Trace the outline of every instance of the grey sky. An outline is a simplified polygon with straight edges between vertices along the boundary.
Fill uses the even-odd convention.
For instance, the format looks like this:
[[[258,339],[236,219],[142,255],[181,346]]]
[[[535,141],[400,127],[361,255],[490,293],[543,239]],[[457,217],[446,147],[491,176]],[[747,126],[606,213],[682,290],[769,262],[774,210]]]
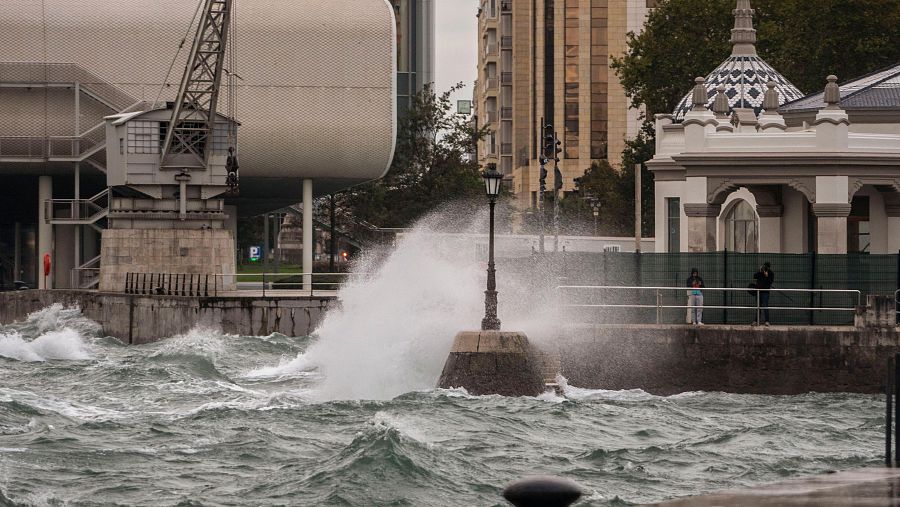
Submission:
[[[436,8],[436,47],[435,82],[437,92],[443,92],[456,83],[461,81],[466,84],[466,88],[455,95],[453,99],[472,99],[472,83],[477,77],[477,0],[435,0]]]

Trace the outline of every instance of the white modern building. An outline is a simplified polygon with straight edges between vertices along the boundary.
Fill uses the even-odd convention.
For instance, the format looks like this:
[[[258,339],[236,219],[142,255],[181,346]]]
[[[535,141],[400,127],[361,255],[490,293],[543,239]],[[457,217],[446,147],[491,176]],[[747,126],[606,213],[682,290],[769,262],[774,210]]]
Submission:
[[[108,181],[105,118],[127,112],[152,110],[175,97],[191,44],[191,36],[183,43],[198,2],[181,0],[16,0],[0,2],[0,286],[8,286],[11,278],[49,287],[69,287],[73,270],[97,270],[99,237],[107,230],[109,202],[117,197],[131,198]],[[240,123],[237,146],[240,163],[240,197],[225,200],[231,228],[236,214],[253,215],[323,195],[383,176],[393,157],[397,112],[397,27],[393,2],[386,0],[242,0],[234,2],[233,25],[218,112]],[[37,276],[46,253],[54,260],[49,277]],[[187,226],[208,230],[209,225],[196,220]],[[55,215],[59,208],[72,210],[67,214]],[[223,197],[203,194],[202,199]]]
[[[900,64],[839,85],[836,76],[828,76],[824,92],[804,97],[792,84],[757,56],[750,0],[737,0],[732,56],[706,78],[698,78],[694,87],[672,114],[656,115],[656,155],[648,164],[655,177],[656,252],[702,252],[713,251],[834,254],[851,252],[892,253],[900,251]]]

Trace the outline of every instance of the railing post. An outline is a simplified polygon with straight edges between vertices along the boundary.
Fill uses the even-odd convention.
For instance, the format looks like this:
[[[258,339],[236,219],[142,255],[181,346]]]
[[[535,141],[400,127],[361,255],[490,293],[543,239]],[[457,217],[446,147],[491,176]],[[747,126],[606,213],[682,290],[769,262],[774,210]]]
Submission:
[[[885,420],[885,465],[889,467],[892,465],[892,398],[894,395],[894,371],[895,366],[893,357],[889,357],[887,361],[887,372],[885,386],[886,407]]]
[[[265,271],[262,275],[262,296],[265,297],[266,293],[266,275]]]
[[[755,321],[756,325],[762,325],[761,321],[760,320],[761,292],[759,288],[757,286],[756,293],[756,319]]]
[[[894,399],[894,421],[900,422],[900,400],[900,395],[898,395],[898,386],[900,386],[900,368],[898,368],[898,364],[900,364],[900,353],[896,353],[894,357],[894,379],[892,387]],[[896,424],[894,432],[894,450],[895,466],[897,463],[897,459],[900,458],[900,424]]]
[[[660,324],[661,300],[661,294],[659,288],[655,289],[656,297],[656,325]]]

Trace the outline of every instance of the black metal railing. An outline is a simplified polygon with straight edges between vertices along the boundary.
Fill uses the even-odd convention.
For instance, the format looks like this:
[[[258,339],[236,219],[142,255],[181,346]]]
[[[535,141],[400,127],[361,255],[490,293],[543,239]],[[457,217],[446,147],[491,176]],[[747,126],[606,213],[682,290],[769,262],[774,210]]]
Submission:
[[[128,272],[126,276],[125,292],[128,294],[207,297],[218,292],[217,275],[205,274],[171,273],[136,273]]]

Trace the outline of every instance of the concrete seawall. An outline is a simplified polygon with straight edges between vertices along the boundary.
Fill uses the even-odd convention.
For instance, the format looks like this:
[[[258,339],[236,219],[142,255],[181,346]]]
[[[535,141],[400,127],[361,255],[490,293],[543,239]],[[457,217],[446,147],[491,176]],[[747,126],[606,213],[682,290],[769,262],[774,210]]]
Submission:
[[[229,334],[265,336],[276,332],[291,336],[307,336],[314,330],[327,310],[337,304],[334,296],[246,297],[206,297],[144,296],[95,292],[60,290],[29,290],[24,291],[0,293],[0,323],[6,324],[24,319],[28,314],[56,303],[80,307],[85,316],[99,323],[106,334],[131,344],[147,343],[186,332],[196,326],[208,326]]]
[[[567,327],[558,343],[562,373],[572,385],[588,388],[617,390],[639,388],[654,394],[667,395],[691,391],[717,391],[783,395],[820,392],[882,393],[886,374],[886,360],[900,349],[900,333],[897,328],[855,327],[786,327],[643,325],[586,325]]]

